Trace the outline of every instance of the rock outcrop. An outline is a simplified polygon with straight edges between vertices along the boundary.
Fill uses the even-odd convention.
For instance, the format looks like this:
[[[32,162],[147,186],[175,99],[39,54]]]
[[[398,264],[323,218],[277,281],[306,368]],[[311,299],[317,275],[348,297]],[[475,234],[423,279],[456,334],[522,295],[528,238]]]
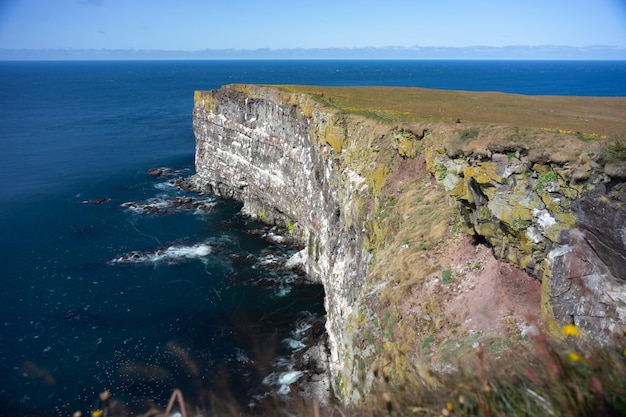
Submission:
[[[489,242],[497,256],[523,269],[541,280],[544,294],[542,299],[543,317],[547,325],[556,330],[569,321],[595,337],[605,339],[608,335],[621,329],[626,321],[626,221],[626,198],[624,178],[610,177],[597,166],[594,170],[588,155],[581,155],[579,160],[563,164],[550,161],[541,161],[525,150],[514,146],[507,151],[488,155],[450,156],[443,148],[438,155],[429,155],[430,169],[449,193],[458,202],[461,213],[472,232]]]
[[[395,305],[390,293],[411,295],[428,281],[427,277],[441,276],[439,286],[465,273],[449,269],[444,254],[463,239],[462,229],[490,246],[496,256],[541,281],[541,309],[544,320],[553,331],[566,323],[575,323],[592,339],[607,341],[611,332],[626,327],[626,176],[618,161],[610,160],[591,146],[574,160],[560,158],[532,147],[533,136],[569,142],[579,140],[566,132],[531,131],[520,133],[516,128],[428,123],[397,127],[336,109],[328,97],[275,87],[234,85],[210,92],[196,91],[193,122],[196,139],[196,174],[189,181],[196,190],[244,202],[244,213],[286,228],[304,247],[289,263],[303,267],[310,279],[324,284],[331,371],[336,394],[352,401],[361,397],[378,372],[377,355],[382,351],[395,358],[381,368],[401,378],[400,368],[420,354],[419,331],[406,323],[428,323],[434,329],[444,328],[433,313],[439,309],[436,298],[415,307],[417,320]]]

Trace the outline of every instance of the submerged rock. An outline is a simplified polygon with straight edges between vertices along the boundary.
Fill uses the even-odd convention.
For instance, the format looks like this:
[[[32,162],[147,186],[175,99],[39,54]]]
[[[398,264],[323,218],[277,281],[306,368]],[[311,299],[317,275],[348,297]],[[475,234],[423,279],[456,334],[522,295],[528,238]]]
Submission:
[[[173,177],[177,175],[177,173],[174,169],[167,167],[153,167],[148,170],[148,174],[151,176],[156,177],[160,177],[169,178]]]
[[[150,214],[170,214],[182,211],[208,211],[213,209],[216,203],[213,199],[200,199],[192,197],[175,197],[158,198],[154,198],[139,202],[124,202],[121,206],[137,213]]]

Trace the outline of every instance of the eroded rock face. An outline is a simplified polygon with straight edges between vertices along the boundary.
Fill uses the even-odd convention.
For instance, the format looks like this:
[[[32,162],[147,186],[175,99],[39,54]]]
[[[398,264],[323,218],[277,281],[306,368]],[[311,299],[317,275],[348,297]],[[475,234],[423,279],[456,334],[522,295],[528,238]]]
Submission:
[[[429,165],[431,170],[450,195],[458,201],[460,210],[472,232],[487,240],[492,246],[496,255],[527,271],[542,281],[542,307],[545,323],[556,333],[563,324],[575,323],[596,341],[607,341],[612,332],[621,331],[626,322],[626,199],[624,179],[612,178],[590,163],[582,163],[574,168],[546,161],[539,161],[512,149],[508,154],[496,153],[473,160],[472,155],[451,157],[442,150],[430,153]]]
[[[398,129],[344,114],[319,104],[309,95],[260,86],[228,86],[212,92],[196,92],[193,121],[196,138],[196,175],[188,181],[195,189],[244,202],[244,213],[284,227],[305,246],[289,263],[302,266],[310,279],[324,284],[331,372],[335,391],[348,400],[359,399],[374,376],[366,369],[380,353],[370,333],[362,331],[376,321],[384,350],[391,353],[399,346],[403,352],[413,352],[418,339],[403,344],[390,340],[379,316],[391,320],[395,315],[376,311],[373,305],[380,304],[379,291],[393,285],[394,277],[379,272],[375,280],[369,263],[390,264],[376,257],[383,253],[393,253],[394,225],[409,224],[415,220],[399,217],[394,207],[401,185],[410,183],[409,193],[417,193],[417,186],[450,197],[471,233],[489,243],[495,255],[542,281],[542,311],[545,321],[556,333],[562,324],[575,322],[593,340],[606,341],[611,331],[626,328],[626,186],[617,169],[606,171],[592,158],[582,159],[574,164],[550,162],[550,155],[501,143],[485,152],[448,150],[441,146],[443,136],[457,134],[453,130],[436,132],[429,125]],[[419,160],[433,174],[412,174],[399,172],[402,166],[398,161]],[[425,244],[408,240],[397,243],[400,251],[411,251],[416,256],[431,256]],[[428,180],[421,178],[405,179],[411,175],[428,175]],[[416,270],[415,275],[434,273]],[[415,196],[413,205],[424,198]],[[396,362],[393,372],[403,364]]]
[[[579,228],[584,231],[585,239],[596,253],[601,260],[615,276],[625,279],[624,275],[626,270],[626,183],[615,180],[599,184],[592,190],[583,194],[573,207]]]
[[[305,115],[294,97],[281,95],[277,89],[266,88],[250,91],[232,88],[225,88],[217,91],[196,93],[193,123],[196,136],[196,174],[191,180],[197,191],[205,191],[244,202],[244,213],[264,221],[284,226],[304,244],[304,249],[298,253],[293,262],[301,264],[310,279],[324,283],[326,293],[327,329],[332,356],[331,367],[341,367],[342,331],[366,273],[368,254],[364,249],[362,227],[365,215],[354,202],[364,190],[364,179],[348,168],[337,166],[334,157],[336,150],[329,144],[337,134],[344,134],[343,130],[336,127],[340,121],[330,115],[320,113]]]
[[[618,181],[607,181],[584,193],[573,205],[573,211],[577,221],[577,227],[564,234],[564,244],[553,249],[550,255],[553,262],[551,278],[550,297],[552,309],[555,317],[571,317],[574,323],[596,335],[602,335],[601,331],[618,332],[622,330],[626,321],[626,184]]]

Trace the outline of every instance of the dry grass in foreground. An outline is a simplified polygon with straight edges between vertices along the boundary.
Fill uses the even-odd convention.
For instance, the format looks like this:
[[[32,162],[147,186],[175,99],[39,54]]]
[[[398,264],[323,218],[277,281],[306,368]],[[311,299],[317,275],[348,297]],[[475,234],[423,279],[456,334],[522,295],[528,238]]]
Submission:
[[[154,408],[141,416],[146,417],[179,416],[183,417],[276,416],[332,416],[353,417],[376,416],[554,416],[558,417],[601,416],[626,416],[626,329],[623,337],[613,345],[622,347],[608,349],[586,348],[586,343],[579,340],[579,331],[574,325],[565,325],[563,331],[565,340],[549,340],[541,333],[530,337],[528,343],[519,345],[495,358],[489,355],[487,347],[477,345],[474,360],[457,364],[454,371],[432,372],[428,381],[416,376],[402,385],[388,384],[385,375],[379,375],[379,381],[360,407],[349,408],[336,404],[322,410],[316,401],[309,403],[292,398],[289,403],[276,399],[268,402],[268,406],[252,414],[234,403],[213,397],[210,410],[200,410],[184,400],[181,391],[175,390],[165,411]],[[100,398],[103,409],[90,411],[93,417],[118,417],[127,416],[106,391]]]
[[[563,330],[569,340],[563,341],[549,341],[544,334],[534,335],[527,346],[519,345],[496,358],[488,359],[485,347],[478,345],[474,362],[462,364],[455,372],[432,373],[434,384],[417,378],[402,386],[386,386],[380,383],[368,407],[356,411],[355,416],[569,416],[626,416],[626,351],[615,349],[584,348],[583,344],[574,339],[578,334],[578,329],[572,325],[566,325]],[[624,339],[614,345],[626,346]]]

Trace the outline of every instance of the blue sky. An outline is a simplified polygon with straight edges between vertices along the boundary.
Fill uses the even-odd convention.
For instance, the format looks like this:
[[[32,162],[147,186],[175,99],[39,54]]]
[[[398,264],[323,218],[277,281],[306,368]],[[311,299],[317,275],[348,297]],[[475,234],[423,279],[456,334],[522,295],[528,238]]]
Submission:
[[[148,49],[193,51],[202,49],[313,48],[337,47],[342,48],[398,46],[444,46],[448,47],[526,45],[561,45],[577,47],[595,45],[626,47],[626,0],[375,0],[307,0],[78,0],[0,0],[0,48],[23,49]]]

